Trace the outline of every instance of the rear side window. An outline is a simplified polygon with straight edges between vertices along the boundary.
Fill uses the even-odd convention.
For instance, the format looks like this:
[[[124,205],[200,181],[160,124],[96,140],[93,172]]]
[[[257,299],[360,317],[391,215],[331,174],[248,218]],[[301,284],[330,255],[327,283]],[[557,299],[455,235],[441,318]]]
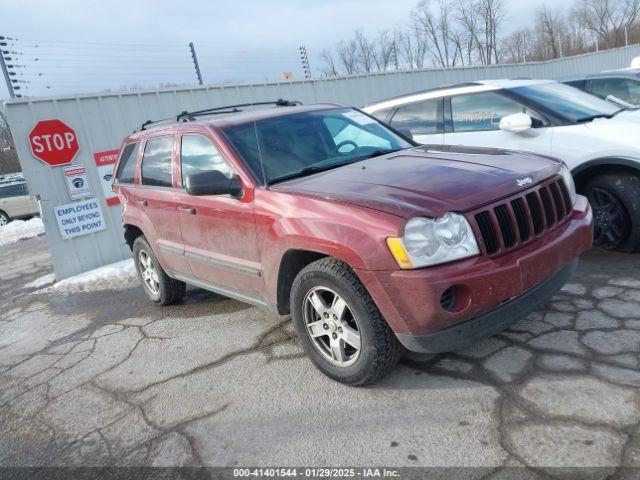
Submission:
[[[512,100],[495,93],[488,92],[475,94],[454,96],[451,100],[452,115],[454,131],[465,131],[498,130],[500,121],[505,116],[516,113],[523,112],[523,108],[519,104]]]
[[[181,164],[183,183],[186,178],[191,175],[203,172],[212,171],[219,171],[229,178],[233,177],[233,172],[212,142],[205,136],[197,134],[187,134],[182,136],[181,143]]]
[[[606,98],[609,94],[631,103],[636,104],[640,103],[640,83],[633,80],[621,78],[606,78],[604,79],[596,79],[592,80],[591,85],[592,92],[604,98]]]
[[[136,160],[139,144],[140,143],[132,143],[127,145],[124,149],[119,161],[115,178],[118,183],[133,183],[135,176],[135,170]]]
[[[549,124],[542,116],[517,102],[500,94],[491,92],[452,96],[451,101],[453,128],[455,132],[478,131],[498,130],[501,119],[505,116],[516,113],[527,113],[532,119],[532,128],[539,128]]]
[[[142,184],[151,186],[172,187],[172,166],[173,136],[164,136],[149,139],[146,143],[143,156],[141,172],[142,174]]]
[[[433,134],[437,133],[438,127],[438,119],[437,112],[440,99],[433,99],[404,105],[399,107],[393,116],[390,123],[393,128],[408,136]]]
[[[27,195],[26,184],[11,184],[13,185],[0,186],[0,198],[8,198],[22,196]]]

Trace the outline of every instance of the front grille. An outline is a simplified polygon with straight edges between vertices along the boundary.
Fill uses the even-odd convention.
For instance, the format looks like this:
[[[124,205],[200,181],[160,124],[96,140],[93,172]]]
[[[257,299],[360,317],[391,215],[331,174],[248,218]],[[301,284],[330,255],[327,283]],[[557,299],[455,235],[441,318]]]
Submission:
[[[572,210],[567,189],[561,177],[556,177],[516,196],[506,199],[473,212],[469,216],[473,221],[474,230],[481,241],[480,247],[484,254],[489,255],[499,254],[530,242],[550,229],[560,224],[568,217]]]

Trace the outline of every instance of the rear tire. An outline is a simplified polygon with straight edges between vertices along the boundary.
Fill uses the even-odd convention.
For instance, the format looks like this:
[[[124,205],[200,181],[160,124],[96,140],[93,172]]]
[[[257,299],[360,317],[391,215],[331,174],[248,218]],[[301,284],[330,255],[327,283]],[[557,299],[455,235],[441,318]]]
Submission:
[[[293,283],[290,296],[291,313],[298,338],[303,349],[317,368],[330,378],[349,385],[360,386],[371,383],[388,373],[396,365],[399,354],[399,343],[367,291],[348,265],[338,259],[326,257],[312,263],[299,272]]]
[[[134,241],[133,248],[133,254],[135,266],[145,292],[150,300],[154,303],[160,305],[171,305],[181,300],[184,296],[186,292],[186,284],[182,282],[169,277],[160,265],[149,244],[144,236],[140,236]]]
[[[627,252],[637,251],[640,247],[640,178],[627,174],[604,174],[595,177],[588,182],[584,191],[594,212],[594,245],[609,250],[615,250]]]

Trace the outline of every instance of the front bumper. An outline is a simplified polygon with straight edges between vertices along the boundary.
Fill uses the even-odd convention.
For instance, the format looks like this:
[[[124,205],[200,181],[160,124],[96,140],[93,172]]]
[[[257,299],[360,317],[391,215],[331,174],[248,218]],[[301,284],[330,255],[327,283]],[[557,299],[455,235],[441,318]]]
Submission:
[[[467,347],[479,340],[501,332],[511,325],[547,303],[562,287],[571,276],[578,264],[578,259],[574,259],[571,263],[540,284],[534,287],[515,299],[502,305],[488,313],[433,333],[422,335],[413,335],[395,334],[404,347],[411,351],[436,353],[450,351]]]
[[[527,245],[495,258],[480,256],[434,267],[412,270],[376,271],[357,270],[358,275],[392,329],[401,340],[409,342],[408,337],[420,337],[447,329],[473,319],[478,321],[478,326],[485,323],[480,320],[492,312],[516,301],[550,282],[553,286],[552,278],[566,279],[560,272],[571,266],[579,255],[591,248],[592,240],[592,212],[585,197],[578,196],[573,212],[566,222]],[[457,293],[456,302],[452,308],[444,308],[441,304],[442,293],[453,287]],[[514,321],[521,318],[523,309],[505,309],[516,317]],[[500,331],[491,331],[487,324],[488,336]],[[553,288],[541,288],[546,293]],[[452,348],[453,344],[449,342],[446,348]],[[437,351],[444,351],[431,345]],[[537,299],[542,293],[534,295]]]

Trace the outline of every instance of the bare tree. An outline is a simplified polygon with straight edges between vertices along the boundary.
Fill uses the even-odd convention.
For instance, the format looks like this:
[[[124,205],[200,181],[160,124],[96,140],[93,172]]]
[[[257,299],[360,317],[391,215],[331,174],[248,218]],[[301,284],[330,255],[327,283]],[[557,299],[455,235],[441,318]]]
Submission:
[[[377,71],[387,71],[393,61],[394,65],[397,63],[395,57],[396,54],[394,40],[388,30],[380,30],[377,36],[372,44],[373,48],[373,60]]]
[[[341,41],[336,47],[338,59],[342,68],[347,75],[351,75],[360,73],[360,69],[358,55],[358,46],[354,39],[347,42]]]
[[[612,48],[624,45],[626,39],[631,43],[640,42],[640,0],[574,0],[574,8],[565,12],[544,6],[536,12],[529,27],[515,31],[505,37],[503,31],[506,14],[505,0],[420,0],[411,12],[408,24],[391,32],[384,30],[369,38],[360,30],[356,31],[352,39],[338,43],[333,51],[325,51],[321,56],[327,75],[350,74],[397,69],[424,69],[429,59],[433,65],[443,68],[476,64],[489,65],[501,62],[519,62],[545,60],[583,53],[594,49],[593,38],[597,37],[600,48]]]
[[[339,75],[339,74],[334,58],[332,51],[329,49],[324,49],[320,55],[320,59],[324,65],[323,71],[323,75],[328,76],[334,77]]]
[[[360,70],[368,73],[374,70],[374,46],[372,42],[370,42],[364,34],[362,30],[357,30],[353,41],[356,46],[356,57]]]
[[[453,5],[458,21],[463,29],[462,38],[466,38],[466,54],[468,63],[472,63],[474,54],[482,65],[498,64],[500,59],[499,32],[506,15],[506,11],[503,0],[457,0]]]
[[[640,11],[640,0],[581,0],[575,10],[575,14],[579,17],[589,31],[593,32],[606,48],[611,48],[623,46],[625,42],[625,29],[629,29],[636,20]]]
[[[426,48],[431,55],[436,66],[443,67],[455,66],[458,53],[452,40],[453,36],[452,31],[454,27],[451,25],[449,11],[444,0],[436,0],[435,8],[430,0],[424,0],[419,3],[417,8],[412,13],[414,24],[414,29],[423,33],[423,37],[427,40]]]
[[[502,50],[502,60],[506,63],[518,63],[525,62],[532,59],[528,48],[528,39],[532,38],[528,29],[521,29],[513,32],[503,40],[504,47]]]
[[[7,119],[6,114],[1,105],[0,106],[0,148],[11,146],[15,145],[14,144],[9,127]]]
[[[423,68],[426,54],[426,41],[422,32],[415,28],[410,28],[406,30],[395,30],[394,35],[395,54],[399,57],[398,62],[401,68],[410,70]]]
[[[499,63],[499,31],[506,17],[506,11],[504,3],[504,0],[483,0],[483,17],[485,21],[487,42],[489,52],[493,52],[494,63]]]
[[[549,54],[545,57],[552,59],[563,57],[562,47],[564,32],[564,27],[563,20],[558,12],[554,12],[545,6],[543,6],[537,13],[537,29],[542,35],[542,40],[549,50]]]
[[[474,63],[474,56],[477,56],[479,63],[484,65],[488,63],[487,57],[486,46],[482,39],[482,31],[480,9],[480,0],[473,0],[469,1],[461,0],[457,0],[453,6],[456,12],[458,20],[461,26],[465,40],[467,63]]]

